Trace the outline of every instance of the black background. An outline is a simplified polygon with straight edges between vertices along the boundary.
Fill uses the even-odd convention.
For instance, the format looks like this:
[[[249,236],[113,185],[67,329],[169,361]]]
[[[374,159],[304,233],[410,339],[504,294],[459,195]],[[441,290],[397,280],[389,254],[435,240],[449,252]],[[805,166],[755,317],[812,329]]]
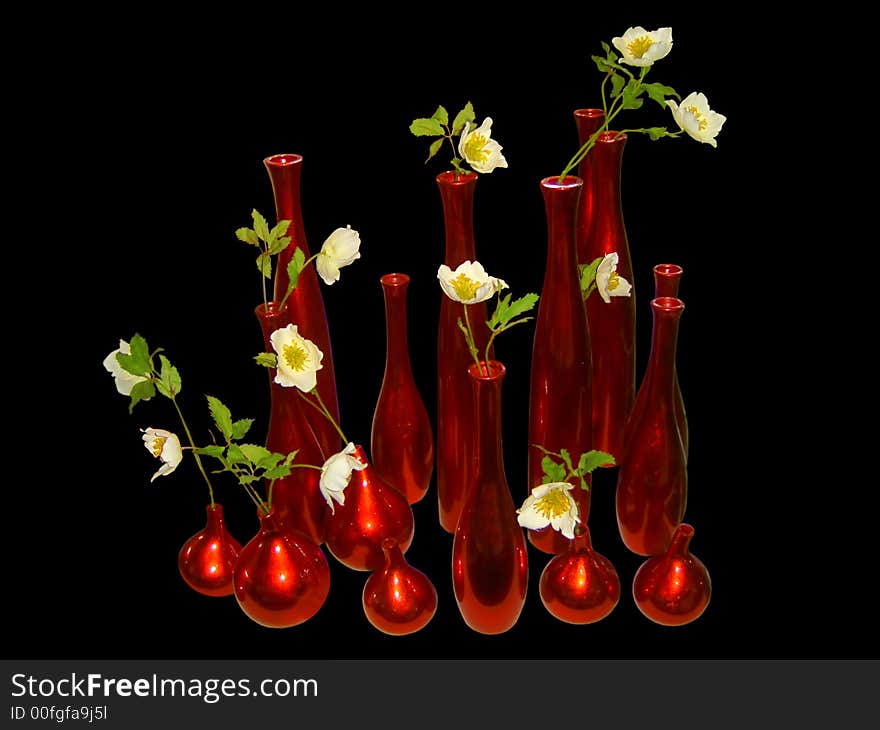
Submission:
[[[382,10],[310,24],[295,15],[244,14],[222,35],[212,24],[146,19],[97,34],[84,17],[55,19],[47,72],[13,79],[23,129],[15,150],[25,161],[12,201],[8,281],[33,287],[26,306],[9,304],[8,326],[22,345],[16,382],[8,383],[11,440],[4,520],[6,539],[7,654],[19,658],[402,658],[877,657],[865,585],[866,554],[842,537],[858,530],[836,519],[848,502],[870,511],[870,489],[842,473],[853,457],[839,450],[836,422],[814,408],[829,390],[803,374],[826,349],[816,335],[803,359],[796,343],[815,321],[802,297],[822,288],[821,276],[798,279],[795,269],[820,233],[809,199],[793,192],[810,178],[796,165],[793,139],[810,125],[809,105],[780,93],[773,56],[787,30],[759,16],[718,13],[712,22],[679,13],[553,8],[508,18],[488,8],[448,8],[404,17],[402,34],[381,25]],[[443,256],[442,211],[434,177],[445,167],[439,159],[423,166],[428,142],[409,135],[408,123],[444,104],[453,113],[470,99],[479,119],[490,115],[510,167],[481,177],[475,194],[477,257],[517,293],[540,291],[547,242],[539,179],[558,173],[577,146],[573,109],[598,105],[599,74],[589,57],[601,44],[635,24],[673,27],[674,48],[648,78],[707,95],[713,108],[729,117],[714,149],[687,139],[658,141],[632,135],[624,155],[623,206],[636,276],[638,379],[648,357],[653,264],[669,261],[684,266],[678,369],[691,427],[687,521],[696,528],[692,548],[712,574],[714,595],[705,615],[685,628],[656,627],[636,610],[628,587],[642,559],[627,552],[616,532],[613,470],[596,475],[590,524],[596,549],[616,564],[623,588],[620,604],[605,621],[582,628],[553,620],[540,603],[536,582],[548,558],[530,548],[530,587],[521,619],[507,634],[486,638],[467,629],[456,609],[450,581],[451,538],[438,525],[435,485],[415,508],[416,534],[407,559],[433,579],[441,601],[429,627],[410,637],[388,638],[368,625],[359,600],[366,574],[352,572],[330,558],[333,586],[319,615],[293,630],[268,630],[247,620],[232,598],[210,599],[193,593],[177,575],[176,552],[204,523],[205,489],[189,460],[171,476],[148,484],[156,465],[142,446],[139,427],[178,427],[169,402],[157,398],[129,413],[100,361],[136,331],[164,350],[183,375],[182,405],[200,441],[207,440],[209,421],[202,393],[220,396],[238,417],[255,417],[254,435],[265,433],[269,395],[264,372],[250,359],[263,345],[253,309],[262,299],[252,250],[233,237],[255,206],[274,220],[272,192],[262,159],[279,151],[303,154],[302,205],[307,237],[313,252],[334,228],[350,224],[362,234],[362,255],[324,295],[331,331],[344,430],[365,446],[385,364],[381,274],[409,272],[410,349],[415,377],[433,418],[435,410],[436,326],[440,297],[435,271]],[[508,367],[504,394],[506,473],[516,503],[525,498],[526,432],[531,325],[503,335],[496,354]],[[234,484],[221,477],[214,482],[232,532],[244,543],[258,527],[252,506]],[[651,102],[628,115],[631,125],[673,124],[670,115]]]

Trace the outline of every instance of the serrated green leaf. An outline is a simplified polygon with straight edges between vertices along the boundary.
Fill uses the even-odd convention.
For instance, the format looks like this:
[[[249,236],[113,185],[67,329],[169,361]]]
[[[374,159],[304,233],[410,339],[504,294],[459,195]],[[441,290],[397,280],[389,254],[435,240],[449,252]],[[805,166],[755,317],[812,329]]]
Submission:
[[[290,466],[286,464],[280,464],[268,469],[263,474],[263,479],[272,480],[283,478],[290,475],[292,470]]]
[[[277,222],[273,230],[277,231],[277,235],[280,237],[282,236],[286,236],[289,228],[293,221],[289,219],[284,219]]]
[[[208,446],[195,448],[196,454],[218,458],[222,457],[226,447],[219,445],[210,445]]]
[[[254,419],[248,419],[246,418],[235,421],[232,425],[232,438],[235,440],[241,440],[247,433],[254,422]]]
[[[268,251],[269,255],[276,255],[287,248],[292,240],[290,236],[281,236],[274,239],[270,245]]]
[[[596,258],[589,264],[579,266],[580,274],[580,286],[582,294],[586,294],[595,280],[597,270],[599,265],[604,257],[601,256]]]
[[[243,227],[236,230],[236,237],[243,242],[253,245],[259,245],[259,240],[255,231],[249,228]]]
[[[148,380],[136,383],[130,392],[130,396],[129,413],[132,413],[134,407],[138,402],[148,400],[154,396],[156,391],[152,382]]]
[[[270,234],[267,222],[263,215],[253,208],[252,213],[252,217],[254,225],[254,230],[259,238],[265,242],[268,241]]]
[[[256,355],[254,358],[257,364],[265,367],[276,368],[277,366],[277,354],[264,352]]]
[[[611,78],[612,88],[612,98],[617,98],[620,94],[626,83],[626,79],[618,74],[614,73]]]
[[[289,279],[288,292],[291,292],[297,288],[298,284],[298,279],[305,266],[305,254],[301,248],[297,247],[294,251],[290,261],[287,266],[287,272]]]
[[[466,123],[475,121],[475,116],[472,104],[469,100],[462,110],[458,112],[453,121],[452,130],[453,135],[459,135],[462,131]]]
[[[230,411],[218,398],[208,395],[206,395],[210,413],[217,427],[226,441],[230,441],[233,434],[233,425]]]
[[[249,463],[247,459],[242,452],[241,448],[236,444],[231,444],[227,450],[227,460],[230,465],[241,464],[245,464]]]
[[[543,483],[558,482],[565,481],[566,473],[564,466],[556,461],[548,455],[543,458],[541,463],[544,474]]]
[[[603,73],[614,72],[614,65],[601,56],[594,55],[590,57],[596,65],[599,71]]]
[[[424,163],[426,163],[434,156],[438,153],[442,146],[445,140],[445,137],[442,137],[432,142],[429,148],[429,154]]]
[[[146,341],[143,337],[136,333],[132,337],[129,343],[130,349],[129,354],[117,353],[116,358],[121,367],[131,374],[141,376],[150,374],[152,370],[152,364],[148,345]]]
[[[539,295],[535,293],[528,293],[511,302],[505,308],[499,319],[500,326],[507,325],[516,317],[534,308],[539,299]]]
[[[256,466],[259,466],[261,461],[267,457],[271,456],[271,452],[269,450],[262,446],[247,443],[239,445],[243,454],[250,462]]]
[[[444,136],[444,131],[440,123],[436,119],[430,118],[420,118],[414,120],[409,127],[410,132],[416,136]]]
[[[284,462],[285,464],[289,465],[293,463],[300,449],[296,449],[286,454]]]
[[[182,391],[182,381],[178,371],[170,362],[165,355],[160,355],[161,368],[159,379],[157,385],[159,392],[167,397],[172,398]]]
[[[666,96],[673,96],[678,97],[678,95],[673,88],[658,82],[653,83],[642,84],[642,86],[649,97],[658,103],[662,108],[666,108]]]
[[[501,324],[503,317],[509,306],[512,295],[513,294],[509,293],[503,296],[499,296],[497,300],[495,309],[488,322],[487,323],[488,327],[492,330],[496,329],[499,324]]]
[[[651,140],[655,141],[669,135],[669,133],[666,127],[652,127],[645,130]]]
[[[270,279],[272,275],[271,262],[271,256],[266,253],[261,253],[256,260],[256,264],[258,269],[265,278]]]
[[[645,87],[636,84],[634,81],[630,81],[623,90],[622,95],[622,109],[639,109],[643,104],[643,100],[639,98]]]
[[[563,448],[559,450],[559,454],[569,471],[569,472],[573,472],[574,470],[569,451]]]
[[[432,116],[432,119],[434,119],[442,125],[448,125],[448,114],[446,109],[441,105],[440,105]]]
[[[253,483],[258,481],[262,478],[256,475],[246,474],[239,474],[237,478],[240,484],[245,485]]]
[[[608,453],[596,450],[592,450],[581,454],[577,470],[577,474],[581,476],[592,472],[597,468],[608,464],[612,465],[616,464],[614,457]]]

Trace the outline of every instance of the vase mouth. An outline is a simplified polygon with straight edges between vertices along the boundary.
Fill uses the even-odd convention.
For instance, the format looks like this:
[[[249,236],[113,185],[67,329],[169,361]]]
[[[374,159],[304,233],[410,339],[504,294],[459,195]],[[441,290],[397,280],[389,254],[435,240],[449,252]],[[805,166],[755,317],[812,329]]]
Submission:
[[[659,264],[652,267],[655,274],[665,277],[673,278],[680,277],[683,272],[683,268],[676,264]]]
[[[216,514],[222,517],[223,515],[223,508],[221,504],[217,502],[213,502],[215,503],[206,505],[206,509],[208,513]]]
[[[601,118],[605,116],[603,109],[593,108],[581,108],[574,111],[574,116],[577,118],[587,118],[592,119]]]
[[[684,302],[680,299],[675,297],[660,297],[652,300],[651,304],[653,311],[676,313],[682,312],[685,308]]]
[[[687,523],[680,523],[675,532],[675,536],[679,538],[685,538],[689,539],[693,537],[695,532],[694,527]]]
[[[458,180],[455,179],[456,171],[448,170],[437,175],[436,180],[439,184],[455,186],[463,186],[475,183],[478,177],[477,172],[466,172],[458,173]]]
[[[543,178],[540,183],[543,188],[558,190],[571,190],[583,187],[583,179],[574,175],[568,175],[561,181],[558,175]]]
[[[261,319],[270,319],[279,317],[287,311],[287,306],[286,302],[283,308],[280,305],[280,301],[272,300],[266,303],[261,303],[255,307],[254,311],[256,316]]]
[[[281,153],[269,156],[264,159],[264,165],[272,167],[286,167],[301,164],[303,159],[301,155],[293,153]]]
[[[471,363],[468,368],[469,375],[474,379],[480,381],[492,381],[502,379],[506,373],[506,368],[501,362],[494,360],[485,361],[481,360],[479,364],[475,363]],[[486,372],[488,369],[488,376]]]
[[[383,275],[380,279],[380,281],[383,286],[399,287],[406,286],[410,283],[410,278],[408,274],[402,273],[390,273]]]
[[[624,143],[627,139],[627,133],[611,130],[607,130],[607,131],[600,133],[596,140],[597,143],[611,144],[618,143]]]

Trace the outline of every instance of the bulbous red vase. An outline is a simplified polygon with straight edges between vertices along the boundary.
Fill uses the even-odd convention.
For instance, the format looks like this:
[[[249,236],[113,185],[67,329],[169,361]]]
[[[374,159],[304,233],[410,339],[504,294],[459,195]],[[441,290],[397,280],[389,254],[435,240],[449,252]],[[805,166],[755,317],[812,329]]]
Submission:
[[[640,386],[632,421],[628,428],[629,443],[618,473],[616,503],[618,525],[623,541],[630,550],[641,555],[657,555],[665,551],[684,514],[687,494],[687,471],[684,450],[675,413],[673,383],[679,320],[684,309],[684,303],[676,298],[666,297],[652,300],[653,324],[651,351],[645,376]]]
[[[682,267],[675,264],[657,264],[653,269],[655,284],[655,298],[668,297],[678,298],[680,280],[683,273]],[[673,378],[673,403],[686,457],[688,453],[688,445],[689,439],[687,418],[676,369]]]
[[[596,622],[610,614],[620,599],[620,582],[617,572],[608,559],[593,550],[589,530],[586,526],[577,525],[574,539],[569,541],[569,550],[551,559],[540,576],[539,589],[542,602],[550,614],[564,622],[575,624],[587,624]]]
[[[273,452],[286,454],[298,449],[296,462],[318,466],[324,463],[323,451],[307,418],[307,411],[312,409],[302,398],[297,387],[285,387],[275,382],[275,369],[269,367],[270,409],[266,448]],[[324,522],[327,506],[319,488],[320,471],[308,468],[293,468],[289,476],[275,480],[271,500],[276,519],[283,525],[303,533],[319,546],[324,540]],[[290,309],[279,309],[278,302],[268,302],[268,308],[261,304],[254,310],[263,330],[264,345],[267,352],[272,352],[270,337],[273,332],[290,324]],[[319,371],[318,382],[323,376],[323,371]],[[340,438],[336,435],[337,451]]]
[[[378,630],[391,635],[404,635],[414,633],[425,627],[435,614],[438,601],[436,589],[428,577],[408,564],[395,540],[389,537],[381,544],[386,559],[384,567],[372,573],[365,584],[362,599],[363,609],[368,620]]]
[[[463,305],[442,295],[438,328],[438,379],[436,467],[440,524],[448,532],[454,532],[463,506],[468,479],[472,476],[473,446],[473,391],[467,375],[467,368],[473,360],[456,322],[465,317]],[[442,200],[445,230],[445,248],[444,263],[453,270],[466,260],[476,259],[473,226],[473,200],[477,177],[475,173],[459,174],[457,180],[453,172],[444,172],[436,177]],[[468,312],[472,323],[487,320],[485,303],[469,305]],[[489,334],[487,327],[475,327],[474,337],[479,352],[484,352]]]
[[[371,453],[374,467],[383,480],[402,493],[411,505],[423,498],[428,488],[433,470],[434,456],[433,433],[427,410],[413,378],[408,348],[406,298],[410,276],[400,273],[390,273],[381,278],[384,295],[386,323],[386,360],[384,376],[372,423],[371,438]]]
[[[656,623],[669,626],[684,625],[697,619],[705,610],[711,598],[711,580],[705,565],[689,552],[689,545],[694,533],[693,527],[683,522],[676,530],[668,548],[663,554],[648,559],[637,571],[633,583],[633,596],[639,610],[648,618]]]
[[[471,365],[468,370],[474,390],[475,453],[467,493],[453,541],[452,571],[455,597],[462,617],[471,629],[484,634],[500,634],[510,629],[518,620],[525,600],[528,581],[528,562],[525,538],[517,520],[516,511],[506,478],[503,461],[501,421],[501,386],[506,370],[499,361]]]
[[[291,322],[297,325],[299,334],[315,343],[323,354],[322,367],[317,385],[321,398],[338,424],[339,414],[335,374],[329,328],[322,295],[314,266],[309,266],[300,274],[296,288],[286,302]],[[311,255],[306,238],[301,208],[300,187],[303,157],[295,154],[278,154],[265,158],[264,163],[270,178],[274,195],[277,220],[292,220],[288,233],[291,243],[278,255],[274,279],[274,300],[281,301],[285,295],[289,281],[287,267],[297,247],[301,248],[307,260]],[[339,451],[340,439],[332,424],[319,412],[311,408],[306,413],[306,419],[312,427],[325,458]]]
[[[537,314],[531,361],[528,442],[528,492],[543,481],[542,461],[545,455],[536,445],[557,453],[566,448],[576,461],[580,454],[592,449],[591,414],[591,348],[585,308],[579,281],[575,223],[583,181],[570,175],[563,181],[549,177],[541,181],[548,226],[548,248],[545,273]],[[560,553],[568,549],[568,540],[551,527],[529,532],[529,541],[543,552]],[[590,505],[590,492],[579,488],[574,491],[582,524],[587,522]],[[587,485],[591,484],[590,475],[586,475]]]
[[[191,537],[185,542],[178,555],[178,568],[183,579],[192,589],[206,596],[218,597],[232,595],[233,591],[233,571],[242,547],[227,530],[223,517],[223,507],[218,503],[206,506],[207,516],[206,527]]]
[[[273,512],[260,516],[261,527],[256,536],[241,550],[234,572],[234,588],[237,601],[244,613],[258,624],[272,628],[287,628],[303,623],[316,614],[325,602],[330,586],[330,573],[329,566],[322,550],[302,534],[280,525]]]
[[[350,482],[344,491],[344,504],[334,504],[334,510],[328,510],[325,519],[326,546],[334,557],[349,568],[362,571],[373,571],[383,567],[385,560],[382,545],[386,538],[394,539],[402,552],[407,550],[413,538],[414,522],[412,509],[404,496],[384,481],[367,459],[362,446],[356,445],[353,456],[366,465],[365,469],[352,471]]]

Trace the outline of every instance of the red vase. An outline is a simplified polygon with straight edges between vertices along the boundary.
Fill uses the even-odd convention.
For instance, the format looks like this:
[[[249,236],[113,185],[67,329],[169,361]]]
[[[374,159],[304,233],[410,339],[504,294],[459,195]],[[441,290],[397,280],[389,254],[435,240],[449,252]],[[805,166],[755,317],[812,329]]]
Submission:
[[[417,632],[428,624],[436,611],[438,600],[436,589],[426,575],[408,564],[395,540],[390,538],[383,541],[382,547],[385,557],[385,567],[372,573],[365,584],[362,599],[363,609],[368,620],[378,630],[391,635],[404,635]]]
[[[674,264],[659,264],[653,267],[655,286],[655,298],[668,297],[678,298],[679,285],[683,271],[682,267]],[[674,393],[673,398],[673,403],[686,457],[688,452],[688,426],[684,404],[679,384],[678,374],[676,369],[673,380]]]
[[[595,156],[588,153],[579,164],[578,175],[583,180],[583,185],[579,201],[577,219],[577,232],[578,262],[582,264],[589,263],[592,259],[587,260],[588,254],[586,249],[590,236],[590,229],[593,219],[593,212],[595,197],[595,179],[594,164]],[[579,139],[582,146],[603,125],[605,118],[604,110],[588,108],[575,110],[574,116],[577,127]]]
[[[473,361],[457,322],[460,317],[464,321],[464,306],[443,295],[441,301],[438,334],[438,390],[436,466],[440,524],[448,532],[454,532],[463,506],[468,479],[472,476],[473,444],[473,392],[466,370]],[[444,263],[453,270],[464,261],[476,259],[473,227],[473,198],[477,177],[475,173],[459,175],[457,181],[453,172],[444,172],[437,176],[443,207],[445,230],[445,250]],[[468,313],[472,323],[488,320],[485,303],[469,305]],[[476,327],[473,334],[479,351],[483,353],[489,336],[488,328]]]
[[[576,462],[580,454],[591,449],[591,362],[590,339],[577,266],[575,223],[582,180],[569,175],[562,183],[556,178],[545,178],[541,183],[548,224],[548,252],[544,279],[535,327],[531,364],[528,439],[528,492],[542,483],[543,473],[541,464],[545,454],[534,445],[556,452],[567,449]],[[560,553],[567,550],[569,541],[550,526],[538,531],[529,531],[529,541],[543,552]],[[573,495],[578,505],[581,523],[585,524],[589,516],[590,492],[577,487]]]
[[[242,547],[228,531],[224,522],[222,505],[216,503],[207,506],[207,523],[205,528],[191,537],[185,542],[178,555],[178,568],[183,579],[192,589],[206,596],[218,597],[232,595],[233,591],[233,571]]]
[[[382,545],[386,538],[394,539],[403,553],[407,550],[413,538],[414,522],[412,509],[404,496],[384,481],[368,461],[362,446],[357,445],[353,454],[356,459],[367,465],[365,469],[352,471],[350,482],[344,492],[344,504],[335,504],[333,512],[328,509],[325,518],[325,532],[327,548],[336,559],[351,569],[363,571],[373,571],[382,567],[385,561]]]
[[[582,264],[587,264],[596,258],[615,251],[619,255],[617,273],[633,284],[633,293],[627,297],[613,297],[607,305],[595,290],[585,303],[592,348],[592,448],[611,453],[619,463],[623,451],[624,429],[635,397],[635,297],[631,257],[623,217],[620,193],[622,156],[627,135],[604,131],[586,157],[592,159],[593,197],[591,222],[582,221],[578,229],[579,236],[578,249]]]
[[[299,333],[316,344],[323,354],[322,369],[318,378],[317,388],[325,404],[338,424],[339,416],[335,375],[329,329],[323,300],[314,266],[309,266],[300,274],[297,287],[286,302],[291,322],[297,325]],[[292,242],[278,255],[274,281],[274,300],[280,301],[286,292],[289,281],[287,267],[296,248],[301,248],[307,260],[311,255],[306,238],[300,203],[300,180],[303,157],[293,154],[277,154],[264,159],[264,164],[269,174],[274,194],[277,220],[292,220],[288,232]],[[340,450],[340,438],[332,424],[319,412],[310,408],[306,413],[306,417],[316,435],[325,459]]]
[[[500,634],[511,628],[519,618],[525,599],[528,580],[528,563],[525,540],[506,479],[503,461],[501,407],[502,383],[506,370],[500,362],[490,361],[479,366],[475,363],[468,368],[474,391],[475,454],[470,474],[470,483],[454,537],[452,565],[454,594],[462,617],[470,628],[484,634]]]
[[[244,613],[256,623],[272,628],[287,628],[304,622],[316,614],[326,600],[330,584],[330,570],[322,550],[300,533],[281,526],[273,512],[260,516],[261,526],[259,532],[241,551],[234,572],[234,588],[237,601]]]
[[[313,409],[301,398],[298,388],[281,386],[274,381],[276,370],[269,368],[270,396],[270,412],[266,448],[273,452],[286,454],[297,449],[297,463],[321,466],[325,460],[320,446],[307,418],[307,412]],[[319,488],[320,471],[308,468],[293,468],[289,476],[276,480],[272,489],[272,504],[277,519],[282,525],[304,533],[318,546],[324,541],[324,522],[327,506]],[[261,325],[266,351],[272,352],[270,337],[275,330],[290,324],[290,310],[286,307],[280,311],[277,302],[270,302],[268,308],[261,304],[254,310]],[[319,370],[319,382],[323,376]]]
[[[666,552],[646,560],[636,573],[633,584],[633,595],[637,606],[644,615],[656,623],[671,626],[683,625],[692,622],[704,612],[711,597],[711,579],[703,563],[689,552],[689,545],[694,533],[693,527],[684,523],[677,528]]]
[[[384,295],[386,323],[386,358],[384,378],[372,421],[371,450],[373,465],[383,480],[402,493],[411,505],[424,497],[429,485],[433,469],[434,453],[432,428],[426,408],[413,378],[408,348],[406,298],[410,276],[400,273],[385,274],[381,279]]]
[[[551,615],[565,622],[575,624],[587,624],[596,622],[610,614],[620,599],[620,582],[617,572],[608,559],[593,550],[588,527],[579,525],[576,529],[574,539],[569,541],[568,551],[553,558],[543,570],[539,584],[541,600]]]
[[[618,473],[616,500],[617,518],[621,536],[628,549],[642,555],[657,555],[665,551],[684,514],[687,490],[687,471],[683,446],[675,414],[673,385],[678,327],[684,304],[677,298],[664,297],[652,300],[653,328],[651,349],[647,369],[638,393],[633,419],[629,426],[630,439],[625,456]]]

